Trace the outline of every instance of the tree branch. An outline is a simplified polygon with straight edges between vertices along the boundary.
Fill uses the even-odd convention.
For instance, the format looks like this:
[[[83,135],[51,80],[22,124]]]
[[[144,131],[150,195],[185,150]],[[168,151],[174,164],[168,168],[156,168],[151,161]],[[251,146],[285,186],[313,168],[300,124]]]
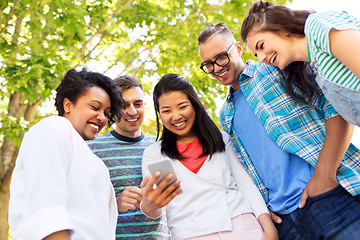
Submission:
[[[15,22],[15,30],[11,40],[12,44],[16,44],[21,31],[21,27],[23,20],[23,15],[22,15],[18,17],[17,18]]]
[[[142,62],[141,66],[137,69],[133,75],[134,75],[136,78],[138,74],[144,67],[144,65],[149,61],[147,60],[152,58],[150,56],[152,51],[155,46],[155,43],[151,48],[150,46],[149,52],[150,52],[147,58],[144,62]]]
[[[100,44],[104,37],[104,35],[101,35],[99,42],[89,51],[89,53],[85,55],[85,53],[82,57],[82,59],[84,62],[89,55],[90,57],[90,55]]]
[[[35,103],[31,105],[28,104],[26,107],[26,109],[24,115],[24,119],[27,121],[31,122],[35,120],[36,107],[37,108],[39,106],[43,99],[40,97],[38,97]]]
[[[21,0],[17,0],[14,4],[14,5],[11,10],[6,20],[4,28],[0,31],[0,34],[5,31],[9,24],[9,21],[14,10],[16,6],[19,2]]]
[[[79,51],[79,52],[83,52],[84,50],[87,46],[93,39],[96,36],[102,34],[102,33],[106,28],[109,22],[112,20],[113,16],[119,13],[125,8],[132,2],[132,0],[128,0],[125,4],[122,4],[120,0],[118,3],[118,4],[120,7],[113,11],[113,12],[110,16],[105,19],[104,24],[95,32],[97,33],[92,34],[92,36],[87,40]],[[100,22],[95,23],[94,26],[98,25],[102,22],[98,21]]]
[[[135,55],[134,57],[125,67],[122,72],[118,75],[124,74],[122,73],[125,72],[132,64],[139,56],[139,55],[145,51],[153,48],[153,46],[149,46],[151,47],[146,48],[142,51],[137,53],[136,57]]]
[[[2,17],[2,12],[3,14],[2,7],[5,0],[2,0],[0,6],[0,25],[1,27]]]
[[[133,50],[133,47],[129,48],[128,51],[127,49],[125,53],[121,55],[121,57],[117,59],[117,60],[113,62],[113,64],[109,67],[108,68],[104,73],[104,74],[110,70],[110,69],[116,65],[125,57]]]

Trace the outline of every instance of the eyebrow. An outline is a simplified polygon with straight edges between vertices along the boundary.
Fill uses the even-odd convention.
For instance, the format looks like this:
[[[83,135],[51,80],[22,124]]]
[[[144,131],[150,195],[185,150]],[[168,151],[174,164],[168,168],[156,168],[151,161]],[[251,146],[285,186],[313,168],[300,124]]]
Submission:
[[[91,99],[90,102],[95,102],[99,104],[102,104],[101,101],[100,101],[96,99]]]
[[[139,99],[135,100],[134,99],[133,103],[140,103],[145,102],[143,100]],[[129,102],[124,100],[124,104],[129,104]]]
[[[96,99],[92,99],[94,100],[90,100],[90,102],[94,102],[97,103],[102,106],[103,105],[104,105],[102,102]],[[107,109],[111,109],[111,105],[110,107],[106,108]]]
[[[190,102],[187,100],[185,100],[181,102],[176,106],[184,105],[182,104],[188,104]]]
[[[176,105],[177,106],[179,106],[185,104],[189,104],[189,101],[187,100],[185,100]],[[160,109],[166,108],[170,108],[170,106],[164,106],[160,107]]]
[[[160,107],[160,109],[167,108],[171,108],[168,106],[164,106]]]
[[[213,57],[214,60],[220,56],[226,53],[228,51],[224,50],[223,52],[219,53]],[[207,60],[201,63],[203,64],[203,65],[214,61],[212,60]]]

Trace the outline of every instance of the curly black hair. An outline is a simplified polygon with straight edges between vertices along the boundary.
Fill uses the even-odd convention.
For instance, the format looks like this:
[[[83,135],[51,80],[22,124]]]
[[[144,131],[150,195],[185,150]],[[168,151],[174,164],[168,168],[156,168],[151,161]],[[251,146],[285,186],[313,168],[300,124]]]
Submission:
[[[65,98],[69,99],[70,101],[74,103],[84,94],[85,94],[89,87],[97,86],[105,90],[110,98],[111,104],[111,108],[110,113],[108,119],[108,124],[109,126],[114,123],[117,119],[121,119],[122,113],[122,107],[123,101],[122,94],[120,88],[116,85],[114,81],[108,77],[102,74],[94,72],[89,71],[84,68],[80,71],[73,69],[68,71],[58,87],[56,89],[55,106],[58,112],[59,117],[64,115],[64,109],[63,102]]]

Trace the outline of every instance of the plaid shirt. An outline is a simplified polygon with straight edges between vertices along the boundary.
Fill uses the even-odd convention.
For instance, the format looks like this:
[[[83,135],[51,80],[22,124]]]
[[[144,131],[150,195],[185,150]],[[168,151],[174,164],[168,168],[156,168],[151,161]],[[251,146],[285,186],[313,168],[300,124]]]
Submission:
[[[286,93],[285,80],[284,73],[274,66],[259,63],[249,60],[246,68],[239,78],[241,90],[245,96],[250,106],[270,137],[280,148],[289,153],[294,154],[305,160],[314,167],[320,154],[325,137],[325,121],[330,118],[339,115],[321,93],[313,98],[311,103],[305,104],[295,100]],[[240,139],[235,133],[233,125],[233,119],[235,112],[232,94],[233,90],[230,88],[230,92],[220,112],[220,122],[223,129],[230,134],[235,149],[239,158],[259,189],[266,202],[268,202],[268,192],[255,168]],[[360,152],[355,146],[351,144],[346,153],[338,169],[337,176],[339,183],[353,195],[360,194]]]

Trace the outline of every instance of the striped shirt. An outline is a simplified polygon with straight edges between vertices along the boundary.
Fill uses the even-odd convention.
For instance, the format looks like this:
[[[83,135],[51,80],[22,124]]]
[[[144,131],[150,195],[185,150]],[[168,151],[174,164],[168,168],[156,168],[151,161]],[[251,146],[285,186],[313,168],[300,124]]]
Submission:
[[[313,97],[311,104],[303,104],[296,101],[287,94],[285,84],[286,80],[283,73],[276,67],[258,62],[248,61],[248,65],[239,78],[241,91],[242,91],[250,106],[270,137],[280,148],[289,153],[294,154],[305,160],[314,167],[320,154],[325,137],[325,121],[338,114],[321,93],[317,96]],[[231,135],[232,141],[239,158],[257,186],[262,194],[266,202],[268,202],[268,192],[255,168],[240,139],[235,133],[233,124],[235,111],[231,90],[220,112],[220,119],[221,127]],[[360,151],[351,143],[338,169],[337,176],[339,183],[353,195],[360,194]]]
[[[128,186],[135,186],[139,187],[142,180],[142,172],[141,163],[143,153],[146,147],[155,142],[155,137],[147,134],[141,134],[141,136],[137,138],[128,138],[120,135],[115,131],[113,130],[106,134],[99,136],[95,139],[87,142],[92,151],[100,158],[102,159],[108,168],[110,173],[111,181],[114,187],[116,195],[117,196]],[[136,240],[161,239],[170,239],[165,216],[163,216],[157,219],[152,219],[145,216],[138,207],[134,210],[129,210],[126,212],[120,212],[118,215],[116,234],[116,239],[132,239]]]
[[[326,12],[322,13],[314,13],[309,15],[306,21],[304,30],[308,43],[308,56],[313,66],[317,69],[318,73],[326,79],[337,84],[351,89],[360,91],[360,79],[356,77],[354,73],[349,69],[331,53],[329,38],[329,34],[331,29],[343,30],[348,29],[352,29],[360,31],[360,20],[344,12]]]

